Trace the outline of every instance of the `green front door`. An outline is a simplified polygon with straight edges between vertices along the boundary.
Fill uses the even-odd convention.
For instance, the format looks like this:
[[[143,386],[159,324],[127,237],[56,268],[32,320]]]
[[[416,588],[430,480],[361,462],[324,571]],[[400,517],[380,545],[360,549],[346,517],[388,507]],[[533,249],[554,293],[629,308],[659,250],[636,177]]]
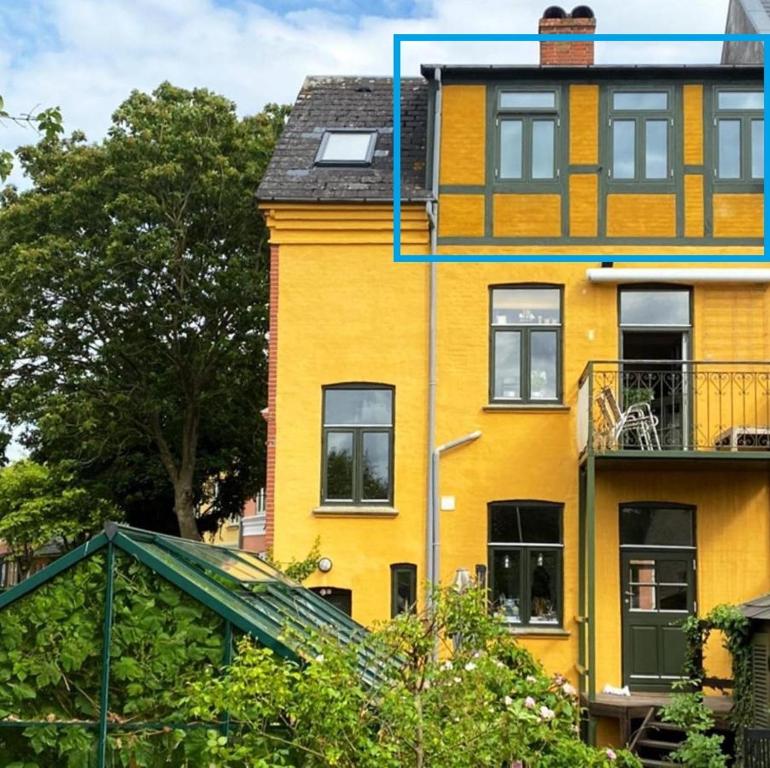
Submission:
[[[632,690],[647,691],[669,690],[673,681],[681,676],[686,651],[685,637],[680,625],[682,620],[695,611],[695,554],[692,548],[680,549],[669,547],[629,548],[624,546],[621,557],[621,571],[623,634],[623,669],[624,681]]]

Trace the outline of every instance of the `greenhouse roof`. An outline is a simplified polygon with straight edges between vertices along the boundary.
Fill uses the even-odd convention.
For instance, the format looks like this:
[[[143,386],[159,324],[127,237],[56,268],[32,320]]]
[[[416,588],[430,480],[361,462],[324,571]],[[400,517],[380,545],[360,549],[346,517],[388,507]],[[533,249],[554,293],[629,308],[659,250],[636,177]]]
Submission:
[[[111,546],[131,556],[230,623],[234,627],[248,634],[283,658],[297,661],[314,657],[317,652],[312,637],[318,632],[330,633],[344,643],[362,639],[368,631],[322,598],[248,551],[172,537],[109,522],[103,532],[60,558],[0,596],[0,610],[92,555]],[[376,682],[386,662],[366,652],[360,660],[361,672],[369,682]]]

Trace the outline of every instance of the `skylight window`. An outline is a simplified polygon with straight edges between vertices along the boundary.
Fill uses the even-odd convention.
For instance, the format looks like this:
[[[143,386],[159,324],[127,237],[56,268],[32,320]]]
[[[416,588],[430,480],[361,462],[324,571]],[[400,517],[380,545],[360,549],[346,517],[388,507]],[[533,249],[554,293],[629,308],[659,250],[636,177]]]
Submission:
[[[319,150],[315,161],[317,165],[337,165],[341,166],[356,165],[367,165],[371,164],[377,137],[376,131],[326,131],[323,136]]]

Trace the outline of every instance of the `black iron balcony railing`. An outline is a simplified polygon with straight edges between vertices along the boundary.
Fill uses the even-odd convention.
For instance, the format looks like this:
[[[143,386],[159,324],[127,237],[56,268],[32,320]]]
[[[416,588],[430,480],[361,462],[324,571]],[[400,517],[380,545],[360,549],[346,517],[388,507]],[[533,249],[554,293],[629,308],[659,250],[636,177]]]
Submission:
[[[581,377],[578,398],[578,442],[580,450],[603,454],[621,451],[651,452],[666,451],[673,452],[770,451],[770,363],[661,360],[590,361]]]

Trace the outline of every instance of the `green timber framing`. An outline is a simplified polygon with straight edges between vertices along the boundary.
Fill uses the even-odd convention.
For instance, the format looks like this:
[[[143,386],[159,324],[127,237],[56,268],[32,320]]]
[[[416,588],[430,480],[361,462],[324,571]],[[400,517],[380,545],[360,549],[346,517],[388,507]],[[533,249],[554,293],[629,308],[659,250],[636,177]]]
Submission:
[[[743,66],[597,66],[586,68],[560,67],[558,80],[548,67],[481,67],[449,66],[442,68],[442,85],[485,85],[487,111],[485,145],[485,183],[478,185],[440,185],[439,194],[485,195],[484,233],[483,237],[438,236],[438,246],[539,245],[592,245],[763,246],[763,237],[714,237],[712,201],[714,192],[763,193],[764,187],[762,179],[719,180],[714,173],[717,161],[715,120],[720,113],[716,108],[716,94],[721,90],[763,90],[763,67]],[[611,94],[617,91],[663,90],[671,94],[667,116],[674,119],[674,129],[668,152],[674,178],[662,181],[619,181],[608,178],[605,169],[610,166],[611,138]],[[496,178],[498,156],[497,117],[499,92],[520,90],[553,91],[557,94],[557,109],[551,112],[558,120],[555,155],[560,172],[555,180],[509,180]],[[606,231],[606,203],[608,194],[624,192],[639,194],[671,193],[676,195],[676,237],[609,237]],[[494,193],[523,194],[553,193],[561,195],[561,234],[556,237],[495,237],[493,230],[493,197]],[[599,163],[595,165],[570,164],[569,159],[569,85],[599,84]],[[569,232],[569,176],[575,173],[594,173],[598,174],[597,237],[572,237]],[[686,84],[703,84],[703,165],[685,164],[681,136],[684,117],[682,87]],[[684,206],[684,174],[702,174],[704,179],[704,237],[685,237]],[[424,65],[421,72],[431,81],[430,115],[435,98],[434,65]]]
[[[770,449],[758,450],[714,450],[694,449],[672,450],[639,450],[631,449],[597,450],[595,442],[595,427],[592,411],[595,402],[594,369],[607,361],[591,361],[586,366],[579,380],[578,387],[586,392],[586,397],[577,407],[588,408],[584,446],[580,452],[578,464],[578,501],[579,505],[578,554],[578,614],[575,618],[578,628],[578,662],[576,666],[579,680],[579,692],[581,700],[588,707],[596,701],[596,528],[596,491],[598,470],[618,469],[628,465],[677,468],[686,464],[706,467],[716,462],[759,462],[770,468]],[[586,737],[589,743],[595,743],[596,717],[589,712]],[[767,365],[751,361],[731,361],[728,365]],[[635,361],[608,361],[613,363]]]
[[[108,733],[112,729],[126,730],[126,724],[109,723],[107,702],[109,696],[115,561],[116,549],[132,557],[222,618],[224,622],[222,667],[232,663],[234,629],[243,632],[284,659],[299,663],[314,655],[313,634],[322,631],[330,632],[342,642],[359,640],[366,636],[367,630],[322,598],[248,552],[190,541],[108,522],[104,531],[9,590],[0,595],[0,611],[96,553],[106,551],[99,720],[56,723],[60,727],[76,726],[98,731],[96,768],[106,767]],[[170,727],[184,729],[194,727],[218,727],[225,736],[231,727],[228,713],[223,713],[218,723],[135,722],[128,725],[129,730]],[[382,678],[380,670],[387,662],[367,650],[360,656],[360,671],[371,684]],[[26,728],[52,725],[46,721],[7,720],[0,720],[0,728]]]

